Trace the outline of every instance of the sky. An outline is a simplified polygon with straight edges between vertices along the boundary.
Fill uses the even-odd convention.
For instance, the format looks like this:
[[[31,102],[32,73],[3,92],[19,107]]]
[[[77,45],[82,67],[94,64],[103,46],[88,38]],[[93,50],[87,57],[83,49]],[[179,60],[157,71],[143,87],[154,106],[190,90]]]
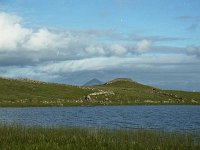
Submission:
[[[95,0],[11,0],[0,0],[0,76],[4,77],[19,78],[29,78],[43,81],[81,85],[91,79],[96,78],[104,82],[121,77],[130,78],[141,83],[155,86],[164,89],[174,89],[181,90],[200,91],[200,1],[198,0]]]

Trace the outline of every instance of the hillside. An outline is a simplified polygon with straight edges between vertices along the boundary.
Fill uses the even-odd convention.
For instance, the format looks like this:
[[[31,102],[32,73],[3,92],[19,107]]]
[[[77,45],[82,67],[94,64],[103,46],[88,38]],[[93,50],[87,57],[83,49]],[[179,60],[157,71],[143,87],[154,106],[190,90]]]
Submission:
[[[171,91],[163,90],[149,86],[138,83],[129,79],[117,79],[113,80],[101,85],[93,86],[76,86],[60,84],[49,83],[31,80],[29,79],[12,79],[0,78],[0,106],[75,106],[102,105],[124,105],[147,104],[200,104],[200,92]]]
[[[90,86],[103,84],[103,82],[95,78],[85,83],[84,86]]]

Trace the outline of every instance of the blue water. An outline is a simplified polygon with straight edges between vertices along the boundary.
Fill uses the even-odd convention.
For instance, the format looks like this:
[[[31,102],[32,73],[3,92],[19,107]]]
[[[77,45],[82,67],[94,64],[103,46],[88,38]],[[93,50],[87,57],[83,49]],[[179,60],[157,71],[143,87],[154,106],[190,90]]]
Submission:
[[[159,129],[173,131],[196,131],[200,132],[200,106],[98,106],[96,107],[42,107],[20,108],[0,108],[0,123],[4,123],[9,124],[15,123],[30,126],[30,125],[49,126],[86,127],[92,127],[115,128],[124,128],[135,129],[140,128],[155,129]]]

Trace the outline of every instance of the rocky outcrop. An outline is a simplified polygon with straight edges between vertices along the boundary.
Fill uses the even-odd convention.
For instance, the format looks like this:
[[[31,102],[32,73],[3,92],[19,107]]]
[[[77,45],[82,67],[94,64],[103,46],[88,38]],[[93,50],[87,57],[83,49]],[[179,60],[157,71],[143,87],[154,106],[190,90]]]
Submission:
[[[85,96],[85,100],[90,101],[91,99],[90,95],[86,95],[88,96]]]

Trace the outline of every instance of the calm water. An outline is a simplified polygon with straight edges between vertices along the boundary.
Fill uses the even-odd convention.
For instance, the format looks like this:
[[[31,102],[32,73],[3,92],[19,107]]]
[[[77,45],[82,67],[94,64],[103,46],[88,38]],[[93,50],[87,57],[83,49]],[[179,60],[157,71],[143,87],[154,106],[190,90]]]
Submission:
[[[159,129],[179,131],[185,130],[200,131],[200,106],[100,106],[96,107],[44,107],[22,108],[0,108],[0,122],[9,124],[10,123],[18,123],[24,125],[57,126],[95,127],[114,128],[140,128]]]

